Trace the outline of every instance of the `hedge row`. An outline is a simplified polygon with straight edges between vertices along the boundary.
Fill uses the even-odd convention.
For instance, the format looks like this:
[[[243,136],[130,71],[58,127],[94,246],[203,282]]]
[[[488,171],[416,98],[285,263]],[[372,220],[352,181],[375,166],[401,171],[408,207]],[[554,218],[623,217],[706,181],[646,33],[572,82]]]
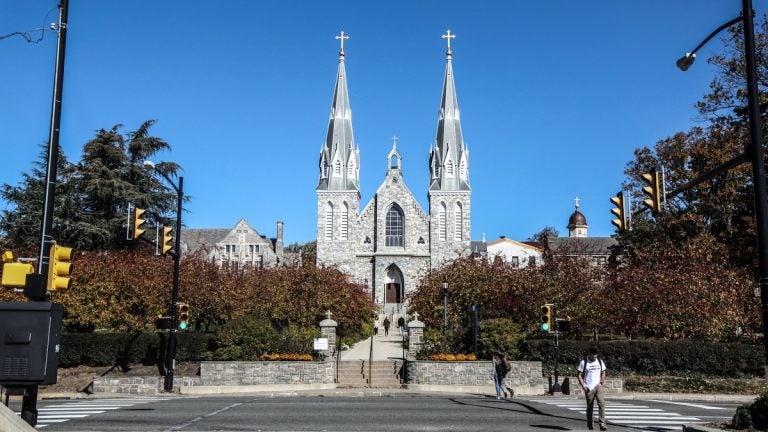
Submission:
[[[762,376],[765,362],[765,351],[762,345],[684,340],[670,341],[661,340],[621,341],[603,341],[598,344],[588,341],[560,340],[559,345],[561,375],[573,374],[579,361],[584,358],[590,347],[596,346],[608,369],[620,373],[635,372],[648,375],[663,374],[700,374],[709,376],[738,377]],[[542,361],[546,370],[554,367],[553,355],[554,348],[552,340],[529,340],[521,343],[521,355],[524,360]]]
[[[154,365],[164,363],[167,340],[167,333],[70,333],[62,335],[59,367],[73,367],[82,365],[91,366],[106,366],[134,364]],[[190,333],[177,333],[176,360],[180,362],[193,362],[202,360],[204,353],[211,349],[213,336],[208,334]]]

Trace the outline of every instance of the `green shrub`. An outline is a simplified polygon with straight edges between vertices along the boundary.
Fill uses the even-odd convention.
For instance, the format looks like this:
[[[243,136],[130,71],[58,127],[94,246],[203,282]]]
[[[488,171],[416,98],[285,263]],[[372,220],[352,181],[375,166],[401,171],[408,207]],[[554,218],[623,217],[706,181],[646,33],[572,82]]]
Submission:
[[[732,424],[734,428],[739,430],[751,428],[753,424],[752,419],[748,405],[743,405],[738,407],[732,419]]]
[[[759,397],[749,406],[749,410],[752,420],[753,427],[758,430],[768,430],[768,391]]]
[[[625,374],[631,372],[652,375],[661,373],[714,376],[734,378],[760,376],[763,372],[764,353],[762,346],[740,343],[723,343],[687,340],[626,340],[593,342],[581,340],[567,340],[561,339],[559,343],[560,365],[576,365],[586,354],[591,346],[597,346],[610,371],[614,374]],[[549,339],[525,340],[521,345],[521,358],[525,360],[542,361],[544,369],[551,368],[553,364],[553,342]]]
[[[139,363],[147,365],[160,364],[165,361],[165,350],[167,343],[167,334],[163,332],[156,333],[66,333],[61,336],[61,350],[59,354],[59,367],[94,366],[124,366]],[[193,333],[177,333],[176,360],[180,362],[193,361],[200,361],[208,350],[212,335]]]
[[[478,350],[477,357],[480,359],[491,359],[493,353],[498,352],[505,354],[510,360],[514,360],[518,359],[520,355],[518,346],[522,336],[521,327],[510,319],[502,318],[482,320],[478,322]]]
[[[215,349],[207,358],[211,360],[240,361],[258,361],[260,356],[265,353],[273,352],[274,341],[278,339],[278,332],[273,328],[269,319],[256,314],[250,314],[232,320],[220,327],[216,333],[214,345]]]

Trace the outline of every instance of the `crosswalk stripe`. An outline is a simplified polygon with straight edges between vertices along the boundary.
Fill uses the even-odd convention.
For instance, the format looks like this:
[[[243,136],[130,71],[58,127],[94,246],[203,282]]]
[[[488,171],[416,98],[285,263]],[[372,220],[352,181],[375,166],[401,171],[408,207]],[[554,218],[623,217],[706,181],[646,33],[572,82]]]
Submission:
[[[99,414],[109,410],[116,410],[141,404],[163,400],[162,398],[154,398],[144,397],[133,399],[100,399],[96,401],[79,401],[69,402],[46,406],[38,409],[38,421],[37,428],[43,428],[51,424],[66,422],[70,419],[80,418],[84,418],[94,414]],[[17,411],[16,415],[21,415]]]
[[[672,404],[679,405],[687,406],[709,410],[724,410],[727,408],[700,404],[680,402],[668,401],[657,400],[653,400],[653,402]]]
[[[605,412],[607,422],[618,425],[642,428],[679,430],[680,425],[697,421],[701,419],[693,416],[684,416],[678,413],[670,412],[657,408],[651,408],[646,405],[639,405],[606,401]],[[586,407],[584,402],[549,400],[532,399],[531,401],[553,405],[586,415]],[[598,409],[596,406],[593,414],[597,415]]]

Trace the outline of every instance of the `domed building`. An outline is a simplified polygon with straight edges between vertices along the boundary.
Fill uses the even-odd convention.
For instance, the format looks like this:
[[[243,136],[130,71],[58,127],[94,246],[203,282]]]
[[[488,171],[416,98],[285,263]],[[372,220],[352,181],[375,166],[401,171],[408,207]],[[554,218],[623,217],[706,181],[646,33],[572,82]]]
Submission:
[[[588,237],[588,224],[585,216],[579,210],[579,199],[578,196],[575,200],[576,203],[574,212],[571,215],[567,226],[569,233],[569,237]]]
[[[607,265],[611,252],[611,247],[617,244],[616,240],[611,237],[589,237],[587,219],[580,209],[579,198],[575,198],[575,209],[569,218],[567,228],[569,233],[568,237],[550,238],[547,246],[555,259],[559,259],[568,257],[575,258],[583,258],[588,260],[594,265]]]

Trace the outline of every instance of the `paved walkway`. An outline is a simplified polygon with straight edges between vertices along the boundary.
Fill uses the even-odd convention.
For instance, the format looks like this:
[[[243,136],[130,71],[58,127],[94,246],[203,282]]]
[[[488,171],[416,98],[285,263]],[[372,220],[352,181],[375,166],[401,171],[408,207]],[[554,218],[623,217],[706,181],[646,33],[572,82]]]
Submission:
[[[388,336],[383,336],[383,329],[380,329],[379,335],[376,335],[355,344],[347,350],[341,352],[341,361],[352,360],[368,360],[371,349],[371,341],[373,338],[373,360],[377,361],[395,359],[402,359],[404,355],[403,348],[403,337],[400,335],[396,327]]]

